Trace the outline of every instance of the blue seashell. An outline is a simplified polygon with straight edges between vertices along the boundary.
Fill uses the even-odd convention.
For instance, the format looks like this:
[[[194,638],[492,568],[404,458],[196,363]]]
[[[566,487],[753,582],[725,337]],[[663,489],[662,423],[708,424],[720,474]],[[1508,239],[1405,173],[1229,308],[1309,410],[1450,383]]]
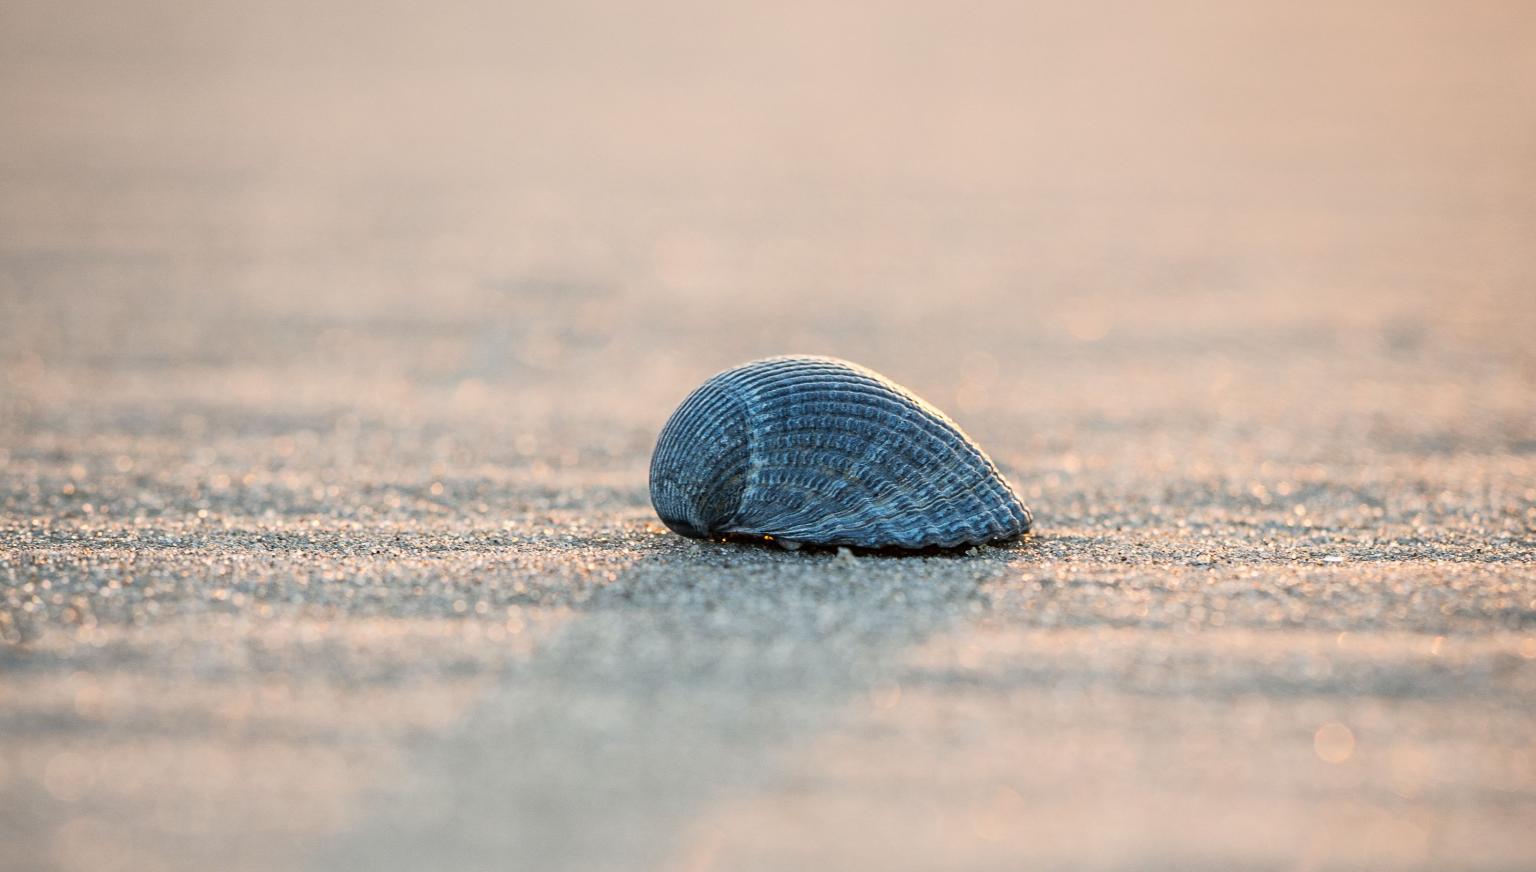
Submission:
[[[671,416],[658,438],[650,466],[650,494],[655,511],[671,530],[695,538],[735,535],[769,537],[792,549],[803,543],[878,548],[952,547],[1016,538],[1030,530],[1031,513],[985,453],[950,418],[903,387],[866,368],[830,357],[790,356],[757,360],[715,375],[692,393]]]

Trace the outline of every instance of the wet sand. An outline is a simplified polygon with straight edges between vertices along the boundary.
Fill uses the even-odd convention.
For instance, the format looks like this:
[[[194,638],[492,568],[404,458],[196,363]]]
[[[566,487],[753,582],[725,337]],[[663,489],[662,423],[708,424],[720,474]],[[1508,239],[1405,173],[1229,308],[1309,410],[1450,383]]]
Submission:
[[[0,28],[0,836],[2,869],[1520,869],[1536,848],[1536,113],[1536,18],[1521,4],[1020,7],[720,11],[711,6],[529,9],[452,5],[426,19],[372,9],[139,3],[111,9],[12,3]],[[657,429],[689,389],[724,366],[781,352],[837,354],[880,370],[944,409],[986,447],[1036,512],[1037,534],[1016,547],[910,558],[807,553],[688,541],[666,532],[647,505],[646,464]]]

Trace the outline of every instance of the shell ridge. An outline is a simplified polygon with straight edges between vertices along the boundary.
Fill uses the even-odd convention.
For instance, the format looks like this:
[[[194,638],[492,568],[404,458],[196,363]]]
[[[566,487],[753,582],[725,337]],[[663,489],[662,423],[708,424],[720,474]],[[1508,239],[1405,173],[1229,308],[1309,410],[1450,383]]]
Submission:
[[[916,547],[990,541],[1027,532],[1033,516],[989,456],[951,418],[905,388],[871,370],[835,358],[786,356],[764,359],[716,374],[686,399],[664,427],[652,460],[652,502],[669,526],[688,535],[728,532],[771,535],[829,544]],[[694,496],[686,523],[674,524],[678,489],[685,484],[709,492]],[[726,513],[721,502],[735,500]],[[695,480],[709,477],[706,488]]]
[[[899,490],[882,496],[874,510],[851,515],[829,514],[822,524],[783,525],[781,532],[800,532],[841,521],[854,526],[884,527],[888,518],[903,513],[928,514],[940,513],[946,517],[928,517],[932,527],[1009,535],[1019,526],[1012,511],[1000,514],[989,510],[975,492],[982,489],[1004,504],[1018,500],[996,469],[952,421],[906,390],[892,390],[885,384],[870,384],[867,375],[853,380],[831,379],[832,387],[822,386],[816,396],[797,400],[812,408],[827,400],[854,401],[848,405],[871,408],[879,419],[879,400],[918,413],[909,417],[921,434],[901,434],[899,454],[911,470],[924,476],[926,499],[912,500]],[[852,466],[865,465],[872,456],[883,459],[892,453],[887,439],[869,439],[861,456],[847,458]],[[792,382],[762,389],[754,400],[792,398],[798,388]],[[951,456],[940,457],[912,435],[921,435]],[[966,520],[967,516],[979,514],[987,520],[980,527]],[[793,416],[797,399],[789,399],[787,413]],[[744,503],[751,503],[755,494],[749,491]]]
[[[686,535],[707,535],[722,514],[734,514],[740,491],[745,488],[739,471],[749,460],[744,438],[751,428],[725,380],[716,377],[707,381],[687,397],[664,426],[650,467],[652,505],[667,526]]]
[[[919,440],[909,439],[899,440],[904,451],[894,453],[908,461],[909,466],[928,477],[930,499],[912,503],[907,509],[918,512],[927,512],[942,505],[961,502],[967,505],[955,508],[962,513],[985,510],[973,493],[977,489],[996,490],[1000,474],[950,421],[941,425],[918,416],[931,442],[960,459],[960,464],[944,464],[946,458],[927,453],[923,456],[915,456],[917,451],[927,452],[927,447]],[[881,460],[892,454],[890,440],[869,439],[861,457],[853,458],[854,466],[870,466],[872,460]],[[936,480],[931,472],[941,473]]]
[[[972,488],[989,484],[985,477],[986,470],[970,466],[963,477],[952,472],[928,490],[926,499],[914,499],[914,495],[895,488],[890,482],[882,482],[886,487],[874,488],[857,476],[848,476],[845,466],[857,463],[856,455],[814,451],[803,454],[795,469],[802,473],[822,473],[824,478],[845,485],[831,493],[819,492],[827,514],[819,519],[781,518],[779,527],[762,532],[787,536],[821,530],[844,529],[851,535],[864,527],[877,535],[896,535],[899,530],[899,519],[904,516],[927,517],[931,525],[940,530],[961,529],[977,533],[1005,528],[972,492]],[[770,475],[768,482],[772,489],[782,489],[786,480]],[[750,492],[743,499],[744,506],[753,504],[758,495]],[[968,519],[980,516],[987,522],[979,526]]]

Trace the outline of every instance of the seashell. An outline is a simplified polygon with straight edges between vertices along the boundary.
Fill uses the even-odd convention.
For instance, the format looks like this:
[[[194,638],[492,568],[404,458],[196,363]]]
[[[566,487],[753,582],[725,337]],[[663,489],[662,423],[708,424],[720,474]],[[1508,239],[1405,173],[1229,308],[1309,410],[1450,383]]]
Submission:
[[[785,356],[751,362],[715,375],[687,397],[662,428],[650,466],[650,495],[657,514],[671,530],[695,538],[732,535],[768,537],[791,549],[807,544],[884,548],[953,547],[1015,538],[1029,531],[1032,515],[986,454],[947,416],[906,389],[871,370],[831,357]]]

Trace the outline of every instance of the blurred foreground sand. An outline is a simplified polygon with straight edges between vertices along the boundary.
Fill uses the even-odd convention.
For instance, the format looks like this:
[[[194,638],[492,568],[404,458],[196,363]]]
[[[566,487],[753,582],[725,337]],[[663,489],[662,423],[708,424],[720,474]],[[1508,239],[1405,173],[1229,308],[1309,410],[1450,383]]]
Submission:
[[[0,15],[0,843],[3,869],[1518,869],[1536,857],[1536,56],[1530,3],[880,5],[440,5],[431,15],[371,4],[7,3]],[[848,356],[905,383],[961,421],[1016,481],[1037,513],[1039,536],[1020,548],[953,557],[844,559],[685,542],[664,532],[648,508],[644,474],[653,435],[684,393],[717,369],[758,356],[795,351]]]

